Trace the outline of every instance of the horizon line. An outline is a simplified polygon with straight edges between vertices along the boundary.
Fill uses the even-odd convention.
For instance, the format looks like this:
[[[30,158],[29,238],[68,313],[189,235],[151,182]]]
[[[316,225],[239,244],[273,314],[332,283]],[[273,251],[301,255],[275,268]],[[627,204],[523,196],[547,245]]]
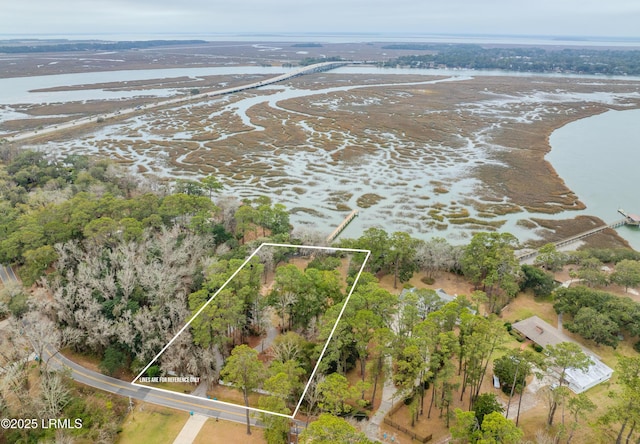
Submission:
[[[299,36],[322,37],[338,36],[351,37],[392,37],[409,38],[413,37],[420,38],[430,37],[487,38],[513,38],[517,39],[538,38],[553,40],[567,39],[573,41],[640,41],[640,35],[632,36],[593,35],[571,34],[534,34],[528,33],[522,34],[500,33],[459,33],[455,32],[441,33],[427,33],[407,31],[393,31],[389,32],[369,31],[354,32],[350,31],[288,31],[284,32],[260,31],[221,32],[201,31],[146,31],[142,32],[136,31],[95,31],[93,32],[50,32],[28,33],[0,33],[0,37],[9,36],[19,36],[24,39],[31,35],[35,40],[40,36],[71,36],[102,35],[106,36],[129,35],[178,35],[191,36],[195,35],[210,36],[273,37],[284,36],[288,37]]]

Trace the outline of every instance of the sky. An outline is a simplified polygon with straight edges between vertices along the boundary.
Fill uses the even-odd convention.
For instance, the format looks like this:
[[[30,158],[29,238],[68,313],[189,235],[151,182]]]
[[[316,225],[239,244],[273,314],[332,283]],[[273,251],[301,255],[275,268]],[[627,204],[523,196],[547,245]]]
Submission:
[[[640,0],[278,0],[0,0],[0,35],[39,36],[46,35],[150,34],[209,33],[237,34],[254,33],[387,33],[501,35],[640,37]]]

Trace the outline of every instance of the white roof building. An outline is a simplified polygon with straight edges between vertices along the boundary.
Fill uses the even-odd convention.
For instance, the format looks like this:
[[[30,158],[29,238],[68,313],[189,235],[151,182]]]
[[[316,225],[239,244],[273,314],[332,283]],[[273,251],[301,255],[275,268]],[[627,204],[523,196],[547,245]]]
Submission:
[[[580,346],[587,356],[591,358],[593,363],[586,372],[576,369],[568,369],[565,373],[565,380],[572,391],[577,394],[581,393],[598,384],[607,380],[612,376],[613,370],[603,363],[598,356],[575,341],[537,316],[533,316],[524,320],[512,324],[512,328],[519,332],[532,341],[543,347],[550,345],[556,345],[562,342],[573,342]]]

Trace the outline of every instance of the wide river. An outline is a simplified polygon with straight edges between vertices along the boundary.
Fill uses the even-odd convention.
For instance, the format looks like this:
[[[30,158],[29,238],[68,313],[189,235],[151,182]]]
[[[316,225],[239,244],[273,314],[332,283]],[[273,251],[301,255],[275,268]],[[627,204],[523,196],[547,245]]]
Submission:
[[[640,175],[640,110],[612,111],[573,122],[553,132],[550,138],[551,150],[546,157],[569,188],[576,193],[580,200],[588,207],[584,210],[573,214],[587,214],[596,216],[608,222],[612,222],[623,217],[616,212],[620,207],[631,214],[640,214],[640,187],[637,182]],[[628,241],[636,250],[640,251],[640,228],[628,226],[618,228],[618,233]]]

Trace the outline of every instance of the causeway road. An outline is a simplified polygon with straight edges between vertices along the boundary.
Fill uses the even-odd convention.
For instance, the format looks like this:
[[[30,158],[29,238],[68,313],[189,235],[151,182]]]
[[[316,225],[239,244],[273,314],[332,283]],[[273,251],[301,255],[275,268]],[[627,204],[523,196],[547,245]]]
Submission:
[[[333,61],[314,64],[295,69],[271,78],[238,86],[231,87],[198,94],[188,94],[157,102],[128,108],[108,113],[103,113],[84,117],[34,130],[14,134],[5,138],[9,142],[22,141],[44,135],[49,135],[68,129],[97,124],[99,120],[106,122],[110,119],[119,119],[128,115],[139,114],[155,108],[181,104],[217,96],[229,94],[260,87],[284,81],[305,74],[330,70],[353,62]]]

